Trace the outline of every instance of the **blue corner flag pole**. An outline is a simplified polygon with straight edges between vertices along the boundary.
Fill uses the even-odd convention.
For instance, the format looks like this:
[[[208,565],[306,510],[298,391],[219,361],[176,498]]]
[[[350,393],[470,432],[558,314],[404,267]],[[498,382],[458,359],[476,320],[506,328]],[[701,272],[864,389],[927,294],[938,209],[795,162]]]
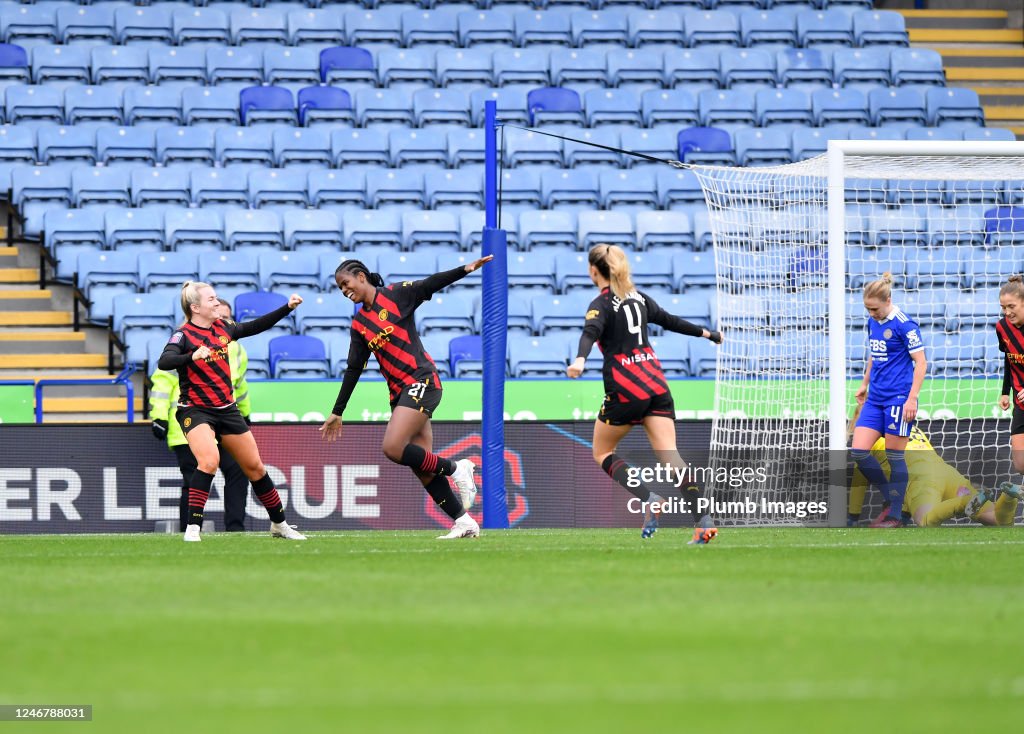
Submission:
[[[486,101],[485,106],[485,224],[482,243],[483,255],[494,255],[494,260],[483,267],[482,328],[483,356],[482,432],[483,524],[485,528],[509,528],[505,481],[504,432],[504,389],[506,354],[507,316],[507,243],[506,232],[498,227],[497,215],[498,209],[498,162],[496,101]]]

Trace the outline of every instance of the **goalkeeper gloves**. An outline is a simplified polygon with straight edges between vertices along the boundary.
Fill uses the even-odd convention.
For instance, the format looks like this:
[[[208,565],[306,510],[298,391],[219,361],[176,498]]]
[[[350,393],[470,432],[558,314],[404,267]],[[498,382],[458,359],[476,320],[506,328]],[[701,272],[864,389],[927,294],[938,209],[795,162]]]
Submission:
[[[709,330],[709,335],[708,339],[716,344],[722,344],[722,335],[720,331],[714,330]]]
[[[168,422],[165,420],[153,420],[151,424],[152,434],[159,440],[164,441],[167,439],[168,431]]]

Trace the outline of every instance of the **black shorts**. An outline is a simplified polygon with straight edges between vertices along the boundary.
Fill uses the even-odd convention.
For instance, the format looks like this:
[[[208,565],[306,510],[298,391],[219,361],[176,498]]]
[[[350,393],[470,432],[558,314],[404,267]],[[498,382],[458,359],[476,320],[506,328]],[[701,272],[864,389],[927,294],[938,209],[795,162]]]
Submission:
[[[625,402],[620,399],[620,393],[612,392],[606,394],[599,415],[599,419],[606,424],[620,426],[641,424],[646,417],[655,416],[675,418],[674,401],[670,392],[644,400],[631,399]]]
[[[1018,406],[1015,403],[1012,410],[1011,429],[1011,435],[1016,435],[1024,433],[1024,411]]]
[[[397,398],[390,403],[392,411],[399,406],[413,409],[425,413],[429,418],[441,403],[442,389],[428,382],[418,382],[403,387]]]
[[[216,436],[243,434],[251,430],[243,418],[236,404],[217,409],[194,406],[179,406],[176,412],[176,417],[182,429],[185,434],[198,425],[210,425]]]

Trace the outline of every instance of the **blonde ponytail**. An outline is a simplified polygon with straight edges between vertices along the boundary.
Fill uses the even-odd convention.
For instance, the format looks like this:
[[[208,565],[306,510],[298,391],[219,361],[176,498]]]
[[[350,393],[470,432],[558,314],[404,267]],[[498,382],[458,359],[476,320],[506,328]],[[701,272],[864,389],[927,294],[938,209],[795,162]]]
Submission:
[[[209,288],[210,286],[204,282],[194,281],[186,281],[181,290],[181,307],[185,317],[186,322],[190,322],[192,317],[191,306],[200,304],[200,298],[199,291],[203,288]]]
[[[863,299],[873,299],[885,302],[891,300],[891,293],[893,278],[891,272],[885,272],[879,280],[872,281],[865,285],[863,292]]]
[[[591,248],[588,258],[590,264],[594,266],[602,276],[609,281],[612,292],[621,300],[625,300],[630,293],[634,291],[635,287],[631,279],[631,273],[628,259],[622,248],[612,245],[600,244]]]

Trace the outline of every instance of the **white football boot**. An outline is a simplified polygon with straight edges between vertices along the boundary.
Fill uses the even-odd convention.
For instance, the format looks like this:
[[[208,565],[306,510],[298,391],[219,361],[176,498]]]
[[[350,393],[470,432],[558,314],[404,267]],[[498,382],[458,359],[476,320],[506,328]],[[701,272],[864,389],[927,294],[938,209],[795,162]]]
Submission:
[[[477,522],[467,513],[456,519],[451,529],[446,535],[438,536],[439,539],[477,538],[480,534],[480,528]]]
[[[280,523],[271,522],[271,533],[272,537],[293,540],[306,540],[307,538],[296,530],[294,526],[290,525],[286,522]]]
[[[477,489],[474,479],[475,464],[469,459],[463,459],[456,462],[456,471],[452,474],[452,478],[459,492],[461,501],[464,509],[468,511],[474,504],[477,493]]]
[[[201,527],[197,524],[189,524],[186,528],[183,539],[186,542],[199,542],[202,540],[200,534]]]

